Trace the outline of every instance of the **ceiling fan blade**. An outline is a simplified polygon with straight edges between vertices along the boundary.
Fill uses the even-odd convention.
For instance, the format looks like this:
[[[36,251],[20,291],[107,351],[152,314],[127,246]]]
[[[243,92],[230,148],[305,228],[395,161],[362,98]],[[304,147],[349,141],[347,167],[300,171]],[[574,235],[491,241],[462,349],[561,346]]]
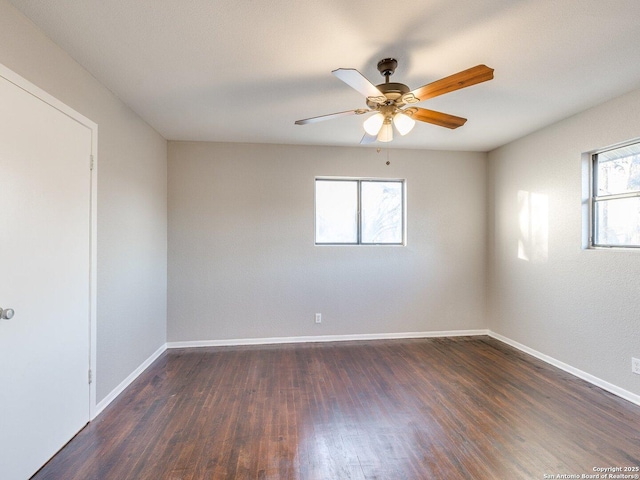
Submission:
[[[411,116],[414,120],[418,120],[424,122],[452,129],[454,129],[464,125],[467,119],[435,111],[417,107],[412,107],[403,111]]]
[[[417,101],[421,101],[480,83],[493,79],[493,75],[494,69],[490,68],[485,65],[478,65],[471,68],[441,79],[418,88],[404,95],[409,100],[404,103],[414,103]],[[411,97],[418,99],[410,101]]]
[[[295,121],[295,125],[303,125],[328,120],[345,116],[355,115],[359,115],[370,112],[370,110],[364,109],[355,109],[357,110],[352,110],[335,113],[304,119],[299,120]]]
[[[333,75],[369,99],[369,97],[377,98],[381,97],[383,102],[386,98],[380,90],[375,86],[358,71],[355,69],[345,69],[342,68],[332,71]]]
[[[367,133],[365,133],[360,142],[360,144],[364,145],[374,143],[377,139],[377,135],[370,135]]]

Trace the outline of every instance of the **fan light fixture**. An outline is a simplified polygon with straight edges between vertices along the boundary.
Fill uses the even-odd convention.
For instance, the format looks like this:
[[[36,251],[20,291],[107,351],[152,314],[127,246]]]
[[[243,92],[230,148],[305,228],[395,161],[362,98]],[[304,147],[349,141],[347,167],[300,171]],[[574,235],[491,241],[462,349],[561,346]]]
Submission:
[[[368,135],[377,136],[382,126],[385,119],[384,115],[382,113],[378,113],[368,118],[364,123],[363,126]]]
[[[393,122],[395,126],[399,133],[403,136],[410,132],[413,128],[415,124],[415,120],[414,120],[409,116],[405,114],[401,113],[397,113],[393,118]]]
[[[379,141],[384,142],[392,141],[393,136],[393,130],[392,123],[403,137],[412,130],[416,122],[409,116],[403,113],[399,112],[392,116],[381,113],[377,113],[366,120],[363,124],[364,129],[368,135],[377,136]]]
[[[393,128],[390,117],[386,117],[384,122],[377,136],[377,140],[381,142],[389,142],[393,140]]]

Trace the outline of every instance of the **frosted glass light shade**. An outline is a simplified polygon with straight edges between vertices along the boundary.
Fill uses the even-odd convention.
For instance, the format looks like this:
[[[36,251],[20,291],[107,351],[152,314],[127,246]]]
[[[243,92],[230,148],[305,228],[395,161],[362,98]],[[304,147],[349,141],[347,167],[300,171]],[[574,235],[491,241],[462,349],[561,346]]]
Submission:
[[[368,118],[364,123],[363,126],[368,135],[377,135],[384,121],[384,116],[382,113],[378,113]]]
[[[389,122],[383,124],[377,137],[377,140],[381,142],[389,142],[393,140],[393,128],[392,124]]]
[[[405,114],[401,113],[397,113],[393,118],[393,122],[399,133],[404,136],[411,131],[415,124],[415,120]]]

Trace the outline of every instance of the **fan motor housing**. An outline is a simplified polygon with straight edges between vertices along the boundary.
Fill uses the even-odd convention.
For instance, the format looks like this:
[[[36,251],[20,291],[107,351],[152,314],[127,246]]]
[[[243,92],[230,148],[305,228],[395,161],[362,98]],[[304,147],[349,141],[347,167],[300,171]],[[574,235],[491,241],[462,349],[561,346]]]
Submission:
[[[390,82],[388,83],[384,83],[376,86],[380,92],[384,94],[388,101],[395,103],[400,107],[401,103],[396,101],[411,90],[409,88],[406,84]],[[367,99],[367,105],[371,108],[375,108],[378,104]]]

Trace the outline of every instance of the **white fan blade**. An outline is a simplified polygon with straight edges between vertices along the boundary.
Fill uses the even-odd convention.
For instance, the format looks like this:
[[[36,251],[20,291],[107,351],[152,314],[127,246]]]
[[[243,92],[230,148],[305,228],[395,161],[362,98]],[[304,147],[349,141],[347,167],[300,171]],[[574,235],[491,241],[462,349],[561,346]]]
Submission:
[[[341,69],[343,68],[332,71],[332,74],[357,91],[366,97],[379,97],[386,98],[377,87],[376,87],[358,71],[355,69]]]
[[[295,125],[303,125],[311,123],[315,123],[345,116],[365,114],[370,111],[366,109],[358,109],[356,110],[352,110],[346,111],[330,114],[309,118],[295,121]]]
[[[367,133],[365,133],[360,142],[360,144],[364,145],[373,143],[377,140],[377,136],[375,135],[370,135]]]

